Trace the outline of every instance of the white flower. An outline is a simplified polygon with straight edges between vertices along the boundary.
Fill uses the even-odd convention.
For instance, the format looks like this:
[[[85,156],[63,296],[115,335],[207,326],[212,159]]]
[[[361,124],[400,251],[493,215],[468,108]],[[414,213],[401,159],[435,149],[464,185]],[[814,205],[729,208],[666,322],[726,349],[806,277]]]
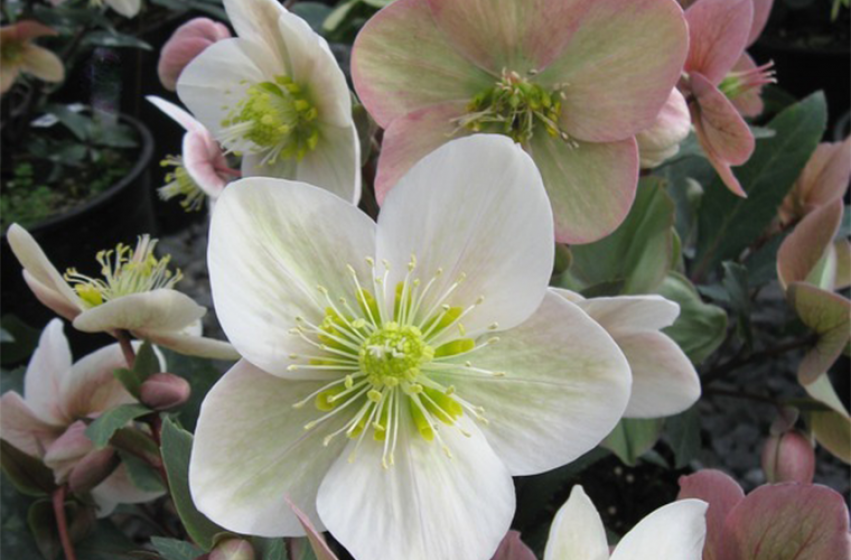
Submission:
[[[54,472],[57,483],[63,483],[73,476],[75,468],[94,454],[112,453],[112,450],[95,451],[93,443],[84,435],[86,424],[81,420],[93,417],[118,405],[135,401],[113,374],[114,369],[126,367],[125,357],[117,343],[90,354],[73,364],[68,342],[64,335],[61,319],[53,319],[42,332],[38,345],[28,365],[24,380],[24,397],[11,390],[0,397],[0,427],[3,439],[28,455],[42,459]],[[139,491],[130,481],[124,467],[119,467],[91,492],[98,504],[100,517],[109,514],[117,503],[136,503],[149,501],[161,494]],[[159,355],[161,368],[165,369],[164,359]]]
[[[356,203],[360,197],[360,159],[357,133],[351,114],[351,97],[345,78],[327,44],[300,18],[290,13],[274,0],[225,0],[224,4],[238,37],[219,41],[207,48],[185,68],[178,81],[177,90],[182,101],[228,150],[243,154],[242,172],[244,176],[264,176],[300,180],[327,190]]]
[[[577,293],[562,289],[554,288],[552,290],[577,305],[609,333],[626,356],[633,376],[632,393],[624,416],[630,418],[656,418],[677,414],[690,408],[698,399],[701,393],[700,381],[692,363],[678,345],[660,330],[673,324],[680,311],[678,304],[657,295],[622,296],[585,299]]]
[[[675,502],[658,509],[643,519],[621,539],[611,556],[611,560],[701,560],[706,534],[706,512],[708,504],[700,500],[690,499]],[[576,485],[573,489],[568,500],[558,512],[552,524],[543,560],[606,560],[610,558],[605,529],[599,514],[581,486]]]
[[[102,278],[93,278],[69,269],[64,276],[57,271],[33,237],[19,225],[13,224],[6,234],[13,252],[24,268],[23,277],[36,297],[47,307],[72,322],[76,329],[90,333],[126,330],[138,338],[146,339],[158,345],[186,354],[221,359],[239,359],[238,355],[229,343],[201,336],[201,320],[207,310],[187,296],[171,288],[182,276],[179,269],[175,274],[168,268],[170,257],[156,258],[153,253],[157,241],[146,235],[140,237],[135,249],[120,243],[114,250],[100,251],[96,258],[101,267]]]
[[[570,462],[599,443],[620,419],[629,397],[630,377],[626,360],[610,336],[575,305],[547,290],[554,257],[552,212],[535,162],[507,137],[478,135],[448,143],[417,164],[386,197],[377,225],[355,207],[322,190],[299,183],[259,178],[239,180],[227,188],[212,219],[209,258],[214,303],[226,334],[244,357],[207,395],[199,419],[190,467],[190,488],[200,510],[230,531],[267,536],[305,534],[283,496],[331,531],[356,558],[375,560],[485,560],[491,557],[508,529],[516,504],[510,476],[539,473]]]

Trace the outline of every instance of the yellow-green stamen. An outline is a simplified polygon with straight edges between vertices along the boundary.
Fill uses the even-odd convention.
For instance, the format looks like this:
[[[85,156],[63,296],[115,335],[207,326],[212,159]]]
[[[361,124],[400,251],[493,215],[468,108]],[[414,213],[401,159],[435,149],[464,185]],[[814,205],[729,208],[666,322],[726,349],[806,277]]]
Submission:
[[[162,200],[169,200],[179,197],[184,197],[180,201],[181,206],[188,212],[201,210],[205,199],[205,194],[189,174],[184,165],[181,157],[175,156],[170,156],[163,160],[160,165],[163,167],[173,167],[173,170],[167,173],[165,177],[166,185],[158,189],[158,194]]]

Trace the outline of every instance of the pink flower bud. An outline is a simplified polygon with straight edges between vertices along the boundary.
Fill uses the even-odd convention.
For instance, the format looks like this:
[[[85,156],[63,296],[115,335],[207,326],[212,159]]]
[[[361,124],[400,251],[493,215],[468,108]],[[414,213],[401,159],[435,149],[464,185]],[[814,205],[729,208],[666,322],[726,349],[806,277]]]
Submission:
[[[227,539],[216,545],[209,555],[208,560],[255,560],[255,553],[249,542],[241,539]]]
[[[230,38],[231,34],[225,25],[206,18],[196,18],[179,27],[163,47],[161,53],[158,68],[159,79],[165,88],[171,91],[175,91],[177,81],[184,68],[196,57],[208,47],[219,40]]]
[[[73,492],[79,494],[86,493],[104,481],[115,469],[118,466],[119,458],[112,448],[108,448],[103,450],[93,451],[88,454],[76,464],[70,473],[68,481],[70,487]]]
[[[812,484],[815,467],[815,458],[813,446],[809,440],[796,429],[779,435],[773,435],[768,438],[762,452],[762,466],[768,481],[772,483],[785,482],[797,482],[805,484]]]
[[[166,410],[174,408],[183,404],[190,398],[191,390],[189,383],[184,379],[176,375],[168,373],[157,373],[152,375],[141,385],[140,392],[140,399],[142,403],[156,410]]]
[[[684,97],[678,90],[674,89],[651,127],[643,131],[636,136],[639,148],[640,164],[642,169],[650,169],[656,167],[666,160],[676,155],[679,150],[679,145],[689,134],[691,122],[691,118],[687,104]]]

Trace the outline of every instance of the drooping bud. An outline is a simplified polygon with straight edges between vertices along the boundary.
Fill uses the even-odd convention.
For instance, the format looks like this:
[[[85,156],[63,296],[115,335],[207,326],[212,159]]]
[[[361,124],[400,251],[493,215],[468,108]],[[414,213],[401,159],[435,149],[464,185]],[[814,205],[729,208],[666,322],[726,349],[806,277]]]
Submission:
[[[179,27],[163,47],[161,53],[158,65],[158,74],[161,82],[165,88],[171,91],[175,91],[177,81],[184,68],[195,58],[208,47],[218,41],[232,37],[231,33],[225,25],[206,18],[195,18]]]
[[[764,446],[762,453],[762,467],[766,475],[767,480],[772,483],[785,482],[797,482],[807,484],[812,483],[815,469],[815,457],[813,445],[803,434],[796,430],[792,430],[778,435],[771,435]]]
[[[85,456],[71,471],[68,479],[68,483],[72,491],[77,494],[86,493],[98,485],[111,475],[119,463],[119,458],[112,448],[108,448],[100,450],[93,451]]]
[[[658,166],[678,153],[680,144],[689,134],[691,122],[691,118],[686,100],[678,90],[674,89],[651,127],[636,135],[639,148],[640,165],[642,169],[651,169]]]
[[[147,378],[142,384],[140,390],[140,399],[142,403],[156,410],[167,410],[180,406],[189,399],[191,392],[190,384],[183,378],[169,373],[156,373]]]
[[[248,541],[240,539],[227,539],[217,544],[208,556],[208,560],[255,560],[255,552],[251,545]]]

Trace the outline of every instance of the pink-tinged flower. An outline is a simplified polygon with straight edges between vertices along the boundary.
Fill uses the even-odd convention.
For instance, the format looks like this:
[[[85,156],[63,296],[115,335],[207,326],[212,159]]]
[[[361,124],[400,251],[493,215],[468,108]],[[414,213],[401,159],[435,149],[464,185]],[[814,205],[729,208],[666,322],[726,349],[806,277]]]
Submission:
[[[157,241],[146,235],[140,237],[135,249],[121,243],[113,250],[100,251],[96,259],[101,266],[102,278],[87,277],[70,268],[64,275],[59,273],[30,234],[19,225],[13,224],[6,234],[13,252],[23,267],[24,279],[39,301],[61,316],[73,322],[73,326],[80,331],[113,333],[124,329],[137,337],[182,353],[220,359],[238,359],[238,355],[229,343],[201,336],[201,320],[207,310],[188,297],[172,288],[182,277],[180,271],[173,272],[169,269],[170,255],[157,259],[153,254]]]
[[[821,143],[816,149],[793,187],[782,203],[779,212],[781,221],[785,224],[793,223],[803,218],[811,212],[842,198],[849,186],[851,179],[851,137],[840,143]]]
[[[744,197],[745,193],[732,171],[732,166],[742,165],[750,158],[755,147],[753,134],[731,99],[762,84],[773,81],[768,68],[734,71],[735,66],[743,56],[750,37],[754,20],[754,0],[699,0],[686,9],[685,16],[688,22],[690,38],[689,54],[684,69],[686,74],[679,84],[688,101],[698,140],[709,160],[728,188],[737,195]]]
[[[789,483],[761,486],[746,496],[736,481],[720,471],[704,470],[693,475],[680,478],[680,500],[697,498],[710,503],[707,515],[707,538],[702,560],[820,560],[849,558],[849,512],[841,495],[829,488],[818,485]]]
[[[105,5],[126,18],[133,18],[138,14],[142,6],[142,0],[90,0],[91,5],[99,7]],[[55,6],[59,5],[65,2],[67,0],[49,0]]]
[[[688,135],[691,129],[691,118],[687,102],[682,94],[677,89],[673,89],[668,99],[651,127],[637,134],[636,138],[639,151],[641,169],[652,169],[679,153],[679,145]]]
[[[679,313],[679,305],[658,295],[609,297],[586,299],[574,292],[557,288],[550,288],[554,292],[577,305],[609,333],[623,352],[629,363],[633,379],[631,396],[624,416],[630,418],[656,418],[677,414],[690,408],[698,399],[701,393],[700,381],[692,363],[676,343],[660,330],[673,324]]]
[[[805,484],[812,483],[815,471],[815,455],[813,445],[809,438],[797,430],[791,430],[778,434],[773,434],[767,439],[762,451],[761,458],[762,467],[768,481],[772,483],[785,482],[797,482]]]
[[[508,532],[500,544],[496,552],[491,560],[536,560],[536,556],[532,550],[522,542],[520,532],[512,530]]]
[[[57,55],[49,50],[34,44],[33,40],[40,37],[58,35],[55,30],[35,21],[26,20],[7,26],[0,27],[0,93],[4,93],[10,89],[21,73],[29,74],[41,80],[49,82],[60,82],[64,80],[65,74],[64,65]]]
[[[697,499],[678,501],[659,508],[643,519],[622,538],[610,555],[606,531],[598,512],[582,487],[578,485],[573,487],[569,499],[558,511],[551,527],[544,555],[544,560],[633,560],[700,560],[706,534],[706,502]]]
[[[96,450],[85,434],[86,420],[117,406],[135,401],[113,374],[114,370],[127,365],[118,343],[103,348],[72,364],[71,352],[60,319],[54,319],[45,328],[25,373],[23,397],[14,391],[4,393],[0,399],[0,435],[12,445],[27,454],[41,459],[53,470],[57,483],[70,482],[74,487],[84,490],[90,481],[99,482],[91,492],[100,507],[99,516],[107,515],[116,504],[149,501],[159,495],[140,491],[131,484],[123,467],[110,471],[112,450]]]
[[[482,132],[505,134],[523,146],[538,166],[554,210],[558,241],[584,244],[606,236],[622,222],[634,201],[639,166],[635,135],[653,124],[679,78],[687,49],[687,31],[680,7],[669,0],[396,0],[367,22],[354,44],[352,64],[353,80],[360,99],[385,132],[376,181],[379,203],[415,162],[452,138]]]
[[[224,24],[202,17],[193,19],[178,28],[162,48],[157,69],[160,81],[165,88],[170,91],[176,91],[178,78],[186,66],[202,52],[211,45],[221,40],[232,37],[229,29]]]
[[[183,127],[187,131],[183,138],[181,156],[171,156],[162,162],[162,166],[171,166],[175,169],[166,176],[166,185],[158,189],[161,198],[168,200],[182,195],[181,205],[187,210],[197,210],[202,207],[205,195],[210,199],[211,208],[229,181],[240,175],[239,171],[230,168],[220,146],[211,133],[199,122],[181,108],[158,97],[150,96],[147,99]]]
[[[244,177],[259,176],[297,180],[328,190],[351,202],[358,202],[361,193],[360,149],[351,109],[352,97],[344,76],[326,41],[314,32],[305,21],[288,11],[275,0],[224,0],[224,5],[238,37],[218,41],[203,51],[182,71],[176,88],[181,100],[227,151],[242,154],[241,170]]]

